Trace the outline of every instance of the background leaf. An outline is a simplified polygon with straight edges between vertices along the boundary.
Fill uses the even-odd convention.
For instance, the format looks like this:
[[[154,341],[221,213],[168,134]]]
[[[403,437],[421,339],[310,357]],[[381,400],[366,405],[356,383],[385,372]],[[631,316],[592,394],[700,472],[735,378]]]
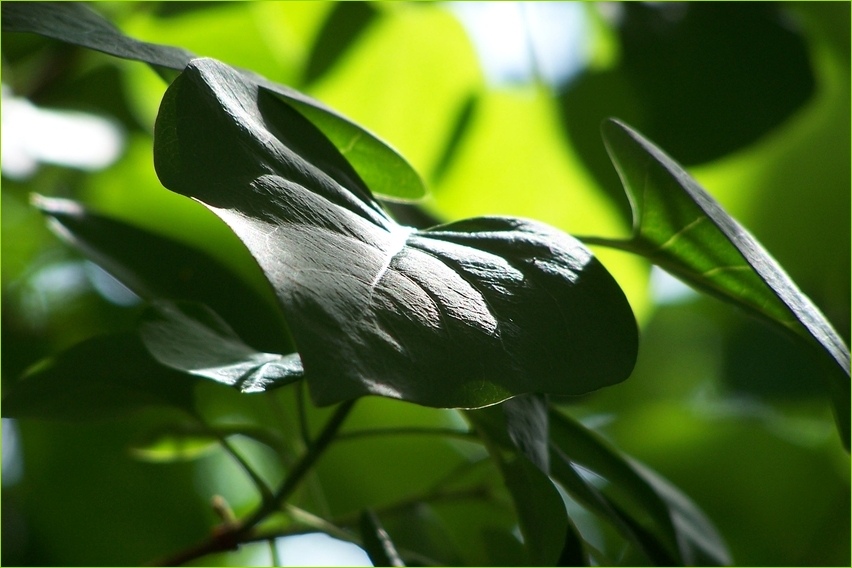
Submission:
[[[830,361],[825,374],[844,445],[849,448],[850,424],[850,366],[849,351],[842,339],[818,308],[798,288],[767,251],[674,161],[650,142],[622,123],[611,119],[603,125],[604,138],[634,209],[634,234],[629,240],[619,241],[591,238],[584,239],[589,243],[605,244],[640,254],[701,290],[731,302],[784,327],[816,345],[824,358]]]
[[[160,405],[165,405],[185,409],[191,409],[194,381],[186,375],[159,365],[145,350],[138,338],[133,334],[118,334],[92,338],[74,346],[34,369],[23,379],[14,384],[5,395],[3,401],[3,416],[13,418],[37,418],[49,420],[87,420],[119,417],[130,411]]]
[[[8,2],[3,5],[2,12],[3,30],[9,32],[26,32],[35,33],[119,57],[146,62],[158,68],[181,71],[195,56],[184,49],[141,42],[128,37],[101,16],[83,4],[55,2]],[[302,112],[319,127],[348,159],[373,191],[390,199],[413,200],[422,198],[426,193],[425,186],[419,176],[398,152],[369,132],[318,101],[289,87],[275,83],[248,71],[242,71],[244,77],[273,92]]]
[[[399,226],[387,216],[336,149],[309,122],[223,64],[212,60],[195,60],[168,90],[156,125],[155,164],[163,185],[204,202],[244,240],[275,288],[297,344],[315,402],[326,404],[365,394],[379,394],[432,406],[478,407],[528,392],[582,393],[624,380],[632,369],[637,345],[635,321],[621,290],[589,251],[568,235],[533,221],[504,218],[471,219],[418,232]]]
[[[556,409],[550,411],[551,434],[553,443],[560,451],[551,455],[553,462],[561,460],[564,467],[566,460],[608,481],[605,491],[617,506],[619,516],[625,514],[641,528],[636,535],[642,543],[646,542],[641,529],[650,532],[678,564],[687,565],[699,564],[728,565],[731,560],[725,544],[712,524],[691,501],[669,483],[639,464],[622,455],[597,436]],[[563,468],[554,465],[554,475],[569,488],[574,485]],[[646,551],[654,560],[666,558],[653,548],[655,540],[651,540]]]
[[[239,336],[260,349],[288,349],[287,334],[275,308],[228,269],[201,251],[137,227],[88,211],[80,204],[70,200],[35,196],[32,203],[49,218],[55,233],[108,271],[137,294],[148,300],[165,299],[194,301],[207,305],[237,330]]]

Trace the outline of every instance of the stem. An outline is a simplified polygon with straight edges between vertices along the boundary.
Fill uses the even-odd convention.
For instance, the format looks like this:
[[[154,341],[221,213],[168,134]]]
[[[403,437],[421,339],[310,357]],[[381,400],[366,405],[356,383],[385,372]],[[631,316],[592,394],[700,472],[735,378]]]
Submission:
[[[244,534],[287,501],[304,477],[310,470],[318,459],[333,440],[355,403],[355,399],[345,402],[340,405],[315,441],[311,443],[306,453],[293,469],[270,501],[262,504],[260,508],[244,522],[241,528],[241,533]]]
[[[283,565],[278,549],[275,538],[270,538],[267,542],[269,543],[270,549],[271,558],[272,566],[277,567]]]
[[[222,433],[209,425],[206,422],[199,414],[194,413],[194,417],[205,431],[214,436],[223,448],[239,465],[250,478],[260,493],[263,502],[269,501],[272,497],[272,491],[266,483],[250,465],[236,450]]]
[[[347,441],[366,437],[383,436],[406,435],[420,435],[441,436],[474,442],[479,440],[474,432],[450,428],[430,428],[408,427],[402,427],[400,428],[382,428],[355,430],[338,436],[336,441]]]
[[[305,388],[304,381],[300,381],[297,386],[296,398],[297,408],[297,412],[302,439],[305,445],[309,446],[311,442],[310,429],[307,420],[307,415],[305,406],[304,393]]]
[[[234,550],[242,543],[252,539],[248,538],[253,528],[272,513],[279,509],[290,498],[301,482],[333,440],[355,403],[356,398],[341,404],[326,424],[318,437],[311,443],[306,452],[293,468],[280,487],[270,499],[263,501],[254,513],[235,527],[224,527],[207,540],[153,564],[163,566],[177,566],[209,554]]]

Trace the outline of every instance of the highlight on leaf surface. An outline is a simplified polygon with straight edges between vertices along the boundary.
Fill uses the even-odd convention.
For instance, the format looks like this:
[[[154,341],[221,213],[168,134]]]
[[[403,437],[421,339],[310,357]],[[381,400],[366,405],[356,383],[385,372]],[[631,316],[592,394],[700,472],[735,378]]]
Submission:
[[[814,347],[824,370],[823,375],[832,400],[841,438],[848,450],[850,435],[850,351],[827,319],[753,236],[726,212],[716,200],[693,179],[680,165],[640,134],[621,122],[610,118],[602,127],[606,145],[630,201],[634,216],[633,235],[624,241],[584,236],[583,242],[608,246],[639,254],[700,290],[734,304],[791,332]]]
[[[638,340],[635,320],[621,289],[590,251],[576,239],[539,222],[505,217],[474,218],[420,231],[399,225],[386,214],[360,176],[321,131],[268,90],[227,65],[211,59],[195,59],[169,88],[162,103],[155,130],[155,168],[165,187],[203,202],[243,240],[274,288],[298,348],[312,396],[318,404],[328,404],[371,393],[439,407],[481,407],[524,393],[580,394],[625,380],[634,366]]]

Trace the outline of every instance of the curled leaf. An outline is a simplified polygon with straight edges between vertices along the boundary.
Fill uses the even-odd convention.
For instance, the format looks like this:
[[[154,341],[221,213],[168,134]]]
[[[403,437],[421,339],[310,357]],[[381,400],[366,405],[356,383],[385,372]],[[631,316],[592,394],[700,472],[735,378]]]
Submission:
[[[211,59],[197,59],[170,86],[161,105],[155,132],[155,167],[164,186],[202,202],[226,222],[244,242],[275,289],[296,342],[314,401],[325,405],[372,393],[439,407],[480,407],[528,392],[580,394],[625,380],[633,368],[637,349],[637,327],[624,294],[606,270],[579,241],[542,223],[500,216],[472,219],[420,231],[400,226],[387,215],[356,172],[323,133],[293,109],[227,65]]]
[[[243,392],[260,392],[299,380],[303,375],[302,364],[297,354],[283,355],[259,352],[245,344],[219,316],[204,305],[184,302],[178,303],[161,301],[155,303],[144,316],[139,326],[139,332],[145,346],[158,362],[173,369],[209,379],[237,388]]]

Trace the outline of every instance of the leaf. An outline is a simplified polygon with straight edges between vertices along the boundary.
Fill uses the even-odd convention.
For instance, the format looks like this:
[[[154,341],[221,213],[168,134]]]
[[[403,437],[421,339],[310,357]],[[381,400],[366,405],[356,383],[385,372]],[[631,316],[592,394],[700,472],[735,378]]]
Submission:
[[[95,337],[76,345],[34,368],[22,379],[8,388],[2,404],[3,416],[11,418],[32,418],[75,421],[120,417],[131,411],[153,406],[171,406],[187,410],[192,408],[192,392],[194,381],[183,374],[161,366],[148,354],[135,334],[117,334]]]
[[[153,66],[165,76],[165,70],[182,71],[195,55],[181,48],[147,43],[130,38],[93,10],[80,2],[2,2],[2,30],[6,32],[29,32],[106,53],[117,57],[144,62]],[[348,159],[373,191],[390,199],[406,201],[421,199],[426,193],[425,185],[416,172],[399,153],[376,136],[318,101],[289,87],[275,83],[249,71],[240,71],[244,80],[272,92],[302,113],[326,135]]]
[[[569,522],[563,501],[557,489],[546,475],[535,465],[522,455],[517,455],[502,464],[501,470],[517,511],[519,524],[532,565],[545,566],[554,566],[559,559],[565,547],[566,537],[569,532]]]
[[[359,527],[364,548],[368,555],[374,566],[405,566],[388,534],[381,525],[378,518],[372,510],[364,510],[360,517]]]
[[[583,239],[588,243],[611,246],[646,256],[654,263],[701,290],[737,305],[782,327],[815,346],[826,369],[825,375],[843,443],[848,450],[850,439],[850,353],[843,340],[816,306],[798,288],[766,250],[740,225],[678,164],[653,144],[619,121],[609,120],[603,124],[603,135],[609,152],[630,200],[634,215],[633,236],[628,240],[620,241],[592,238]]]
[[[109,54],[117,57],[145,62],[157,67],[179,71],[185,67],[194,56],[184,49],[141,42],[125,35],[115,26],[85,4],[80,2],[2,2],[2,32],[25,32],[37,34],[64,42]]]
[[[490,438],[505,449],[517,450],[527,458],[546,474],[549,474],[548,423],[548,409],[545,395],[521,395],[500,404],[468,412],[466,416],[481,428],[486,428]]]
[[[289,347],[284,339],[286,332],[276,310],[258,294],[227,268],[201,251],[143,229],[88,211],[80,204],[71,200],[33,196],[32,203],[50,219],[50,226],[56,234],[104,268],[134,292],[146,299],[192,300],[206,305],[219,314],[249,343],[261,349],[280,349]]]
[[[150,434],[145,438],[133,444],[130,448],[131,455],[139,460],[158,463],[167,463],[181,461],[191,461],[207,455],[219,447],[219,440],[214,434],[209,432],[205,433],[177,425],[172,425]]]
[[[390,219],[340,153],[310,122],[229,67],[212,59],[194,60],[166,91],[155,128],[155,167],[164,186],[202,202],[226,222],[245,243],[275,289],[298,348],[313,398],[321,406],[371,393],[439,407],[478,407],[530,392],[579,394],[624,380],[632,370],[637,350],[637,328],[624,294],[604,268],[576,239],[535,221],[496,217],[472,219],[417,232]]]
[[[610,520],[625,534],[633,537],[636,543],[653,559],[665,561],[668,556],[680,565],[710,564],[727,565],[731,563],[730,555],[717,530],[694,503],[668,482],[645,466],[621,453],[593,433],[555,409],[550,410],[551,437],[558,450],[551,453],[555,477],[571,491],[578,486],[571,473],[577,466],[600,477],[608,482],[603,492],[608,503],[601,503],[596,488],[590,485],[584,490],[571,492]],[[661,544],[665,552],[655,547],[655,541]]]
[[[543,396],[526,395],[486,408],[467,412],[466,416],[476,428],[499,468],[514,504],[530,561],[535,565],[555,565],[560,558],[576,556],[579,537],[569,520],[560,494],[549,478],[543,466],[547,466],[547,458],[540,455],[542,441],[547,452],[547,406]]]
[[[145,346],[154,358],[165,366],[234,387],[245,393],[261,392],[297,381],[303,377],[302,364],[297,354],[283,355],[259,352],[246,345],[217,314],[202,304],[182,302],[178,303],[158,301],[145,313],[139,326],[139,333]]]

